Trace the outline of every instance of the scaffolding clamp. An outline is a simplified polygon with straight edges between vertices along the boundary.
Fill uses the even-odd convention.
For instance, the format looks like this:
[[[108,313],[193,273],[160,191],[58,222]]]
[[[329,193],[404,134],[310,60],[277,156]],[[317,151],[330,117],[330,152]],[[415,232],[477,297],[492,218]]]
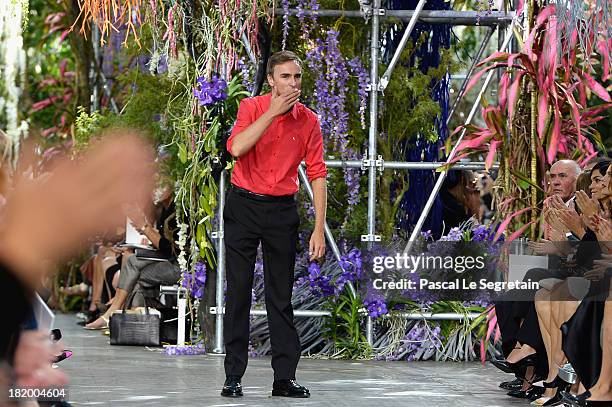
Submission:
[[[378,84],[378,91],[383,92],[385,90],[389,83],[389,78],[387,75],[383,75],[381,78],[379,83]]]
[[[364,242],[380,242],[381,240],[381,235],[369,234],[365,234],[367,235],[361,235],[361,241]]]
[[[387,83],[384,83],[385,78],[382,78],[380,82],[377,83],[375,87],[376,87],[377,91],[382,92],[384,91],[388,83],[388,80],[386,81]],[[373,87],[371,83],[369,83],[366,87],[366,91],[370,92],[371,90],[372,92]]]
[[[367,4],[361,3],[360,5],[361,11],[365,20],[367,21],[372,15],[385,16],[387,11],[383,8],[373,8],[371,4]]]
[[[384,161],[382,157],[382,155],[378,155],[378,159],[374,160],[369,159],[367,158],[363,158],[362,161],[361,166],[361,170],[365,171],[368,167],[373,167],[377,168],[380,172],[384,172]],[[367,157],[367,153],[366,155],[363,157]]]

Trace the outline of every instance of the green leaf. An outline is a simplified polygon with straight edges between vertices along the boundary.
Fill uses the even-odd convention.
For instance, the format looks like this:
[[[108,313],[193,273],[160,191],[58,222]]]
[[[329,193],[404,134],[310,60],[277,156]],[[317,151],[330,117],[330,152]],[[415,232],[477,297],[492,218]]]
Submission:
[[[184,144],[179,144],[178,147],[179,151],[178,152],[179,159],[181,163],[185,164],[187,161],[187,153],[186,148]]]

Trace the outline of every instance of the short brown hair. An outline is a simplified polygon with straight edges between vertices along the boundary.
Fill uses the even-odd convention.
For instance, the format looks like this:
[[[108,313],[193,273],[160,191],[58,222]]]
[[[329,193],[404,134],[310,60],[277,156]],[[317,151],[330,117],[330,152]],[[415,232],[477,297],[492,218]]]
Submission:
[[[273,75],[274,67],[281,64],[291,61],[295,62],[302,67],[302,61],[294,52],[285,50],[272,54],[268,60],[267,67],[267,75]]]

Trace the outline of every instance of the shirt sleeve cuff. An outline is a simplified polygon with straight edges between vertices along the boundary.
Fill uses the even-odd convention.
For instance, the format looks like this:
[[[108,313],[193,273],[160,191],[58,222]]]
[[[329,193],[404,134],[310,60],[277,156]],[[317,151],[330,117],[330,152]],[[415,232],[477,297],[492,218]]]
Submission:
[[[307,170],[307,175],[310,182],[311,182],[316,179],[321,178],[323,178],[327,176],[327,170],[325,169],[312,173],[308,173],[308,171]]]

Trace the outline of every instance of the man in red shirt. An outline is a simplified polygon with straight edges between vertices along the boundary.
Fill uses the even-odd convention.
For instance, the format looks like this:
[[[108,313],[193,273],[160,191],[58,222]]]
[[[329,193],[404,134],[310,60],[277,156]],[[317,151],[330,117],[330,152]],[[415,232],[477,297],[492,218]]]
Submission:
[[[274,371],[273,396],[296,397],[310,397],[309,390],[295,382],[295,374],[301,351],[299,339],[294,325],[291,301],[298,230],[300,221],[294,196],[299,190],[298,166],[304,159],[307,167],[306,171],[314,191],[315,227],[310,240],[309,251],[311,260],[322,257],[325,252],[324,230],[326,207],[326,167],[323,160],[323,142],[319,122],[315,114],[299,102],[301,90],[301,60],[293,53],[286,50],[271,55],[267,68],[267,78],[272,91],[266,95],[244,99],[240,105],[235,125],[226,148],[236,159],[224,213],[227,281],[227,291],[224,324],[226,380],[221,395],[228,397],[242,397],[241,379],[246,369],[248,358],[249,323],[254,265],[258,246],[261,241],[263,253],[266,304],[272,351],[272,366]]]

